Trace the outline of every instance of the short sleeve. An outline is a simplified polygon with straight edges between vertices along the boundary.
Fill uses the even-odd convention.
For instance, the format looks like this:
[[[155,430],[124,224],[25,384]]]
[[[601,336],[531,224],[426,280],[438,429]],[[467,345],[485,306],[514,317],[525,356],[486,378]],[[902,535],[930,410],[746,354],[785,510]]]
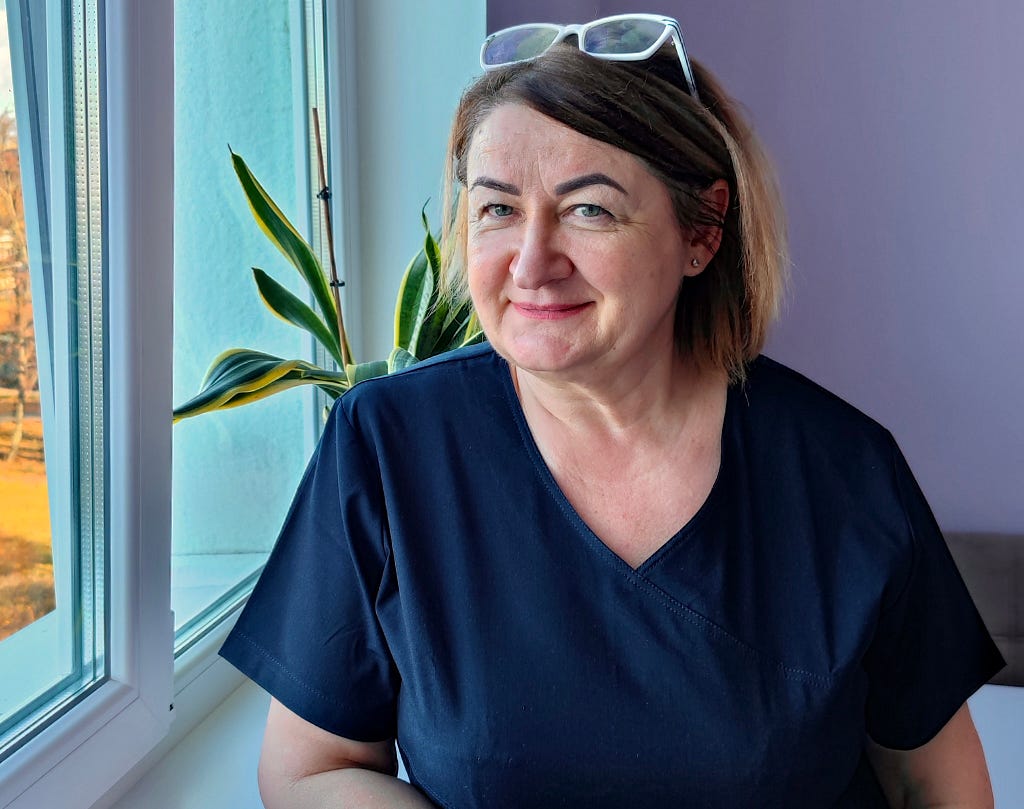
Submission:
[[[395,737],[398,676],[374,608],[389,554],[382,518],[383,508],[379,474],[338,402],[334,408],[293,501],[279,537],[258,582],[220,654],[296,714],[327,731],[360,741],[377,741]]]
[[[905,523],[896,530],[905,534],[909,557],[905,581],[895,598],[882,610],[874,638],[864,662],[869,681],[866,721],[868,733],[879,745],[895,749],[913,749],[929,741],[976,690],[1005,665],[980,616],[955,565],[933,515],[901,452],[892,439],[892,471]]]

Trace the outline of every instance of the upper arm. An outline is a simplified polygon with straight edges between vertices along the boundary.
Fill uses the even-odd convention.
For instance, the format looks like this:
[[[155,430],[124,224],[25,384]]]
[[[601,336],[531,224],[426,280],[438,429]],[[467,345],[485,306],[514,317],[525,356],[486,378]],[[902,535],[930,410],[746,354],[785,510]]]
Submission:
[[[890,805],[896,809],[923,809],[927,807],[960,807],[974,809],[992,809],[993,799],[984,753],[966,703],[930,741],[915,749],[903,751],[883,747],[869,740],[867,746],[867,752]]]
[[[258,775],[260,790],[264,796],[280,796],[295,783],[305,777],[330,771],[351,768],[368,769],[392,775],[397,774],[397,759],[393,740],[374,742],[359,742],[330,733],[305,720],[272,698],[260,757]]]

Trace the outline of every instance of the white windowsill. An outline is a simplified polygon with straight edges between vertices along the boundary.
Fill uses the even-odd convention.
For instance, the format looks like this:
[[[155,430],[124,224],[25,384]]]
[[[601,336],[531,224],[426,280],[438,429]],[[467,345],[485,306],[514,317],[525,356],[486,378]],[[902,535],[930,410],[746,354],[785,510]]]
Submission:
[[[263,805],[259,797],[256,776],[256,767],[269,698],[263,691],[249,681],[244,681],[177,745],[170,750],[117,800],[111,800],[113,793],[93,809],[170,809],[174,807],[230,807],[234,809],[262,809]]]
[[[241,581],[261,567],[266,562],[267,552],[255,553],[185,554],[171,554],[171,591],[172,607],[175,613],[175,626],[177,630],[224,596]]]
[[[128,795],[147,790],[146,784],[170,770],[179,790],[206,789],[219,783],[221,758],[235,756],[236,752],[224,753],[240,745],[244,748],[250,741],[256,745],[255,752],[249,749],[249,754],[257,756],[267,709],[247,700],[243,719],[239,720],[236,714],[240,703],[233,701],[235,692],[245,685],[258,694],[263,693],[216,653],[234,623],[233,615],[228,617],[175,662],[173,719],[168,733],[153,750],[124,775],[91,809],[111,809],[123,806],[146,806],[150,809],[217,806],[246,808],[246,804],[229,802],[179,801],[122,804]],[[195,772],[177,769],[174,752],[182,741],[195,739],[199,744],[210,735],[199,729],[205,725],[222,729],[216,736],[223,747],[202,747],[209,764]],[[245,730],[250,724],[257,729],[252,735]],[[255,770],[250,781],[255,786]],[[234,707],[221,710],[230,703]]]

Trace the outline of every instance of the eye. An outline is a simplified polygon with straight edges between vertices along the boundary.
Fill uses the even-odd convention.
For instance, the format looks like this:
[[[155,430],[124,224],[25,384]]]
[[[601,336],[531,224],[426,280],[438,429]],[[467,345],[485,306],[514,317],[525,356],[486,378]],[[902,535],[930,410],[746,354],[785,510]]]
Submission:
[[[493,203],[484,206],[482,211],[485,215],[489,215],[498,218],[505,218],[511,216],[513,212],[512,206],[505,204],[497,203]]]
[[[574,211],[580,216],[584,218],[596,218],[607,215],[609,213],[603,208],[594,204],[581,204],[574,206]]]

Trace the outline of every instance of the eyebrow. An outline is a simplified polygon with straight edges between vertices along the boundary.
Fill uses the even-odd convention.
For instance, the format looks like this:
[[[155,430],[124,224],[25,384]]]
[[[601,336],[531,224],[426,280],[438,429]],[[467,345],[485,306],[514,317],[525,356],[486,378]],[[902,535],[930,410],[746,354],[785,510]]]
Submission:
[[[617,182],[604,173],[599,172],[584,175],[564,182],[556,186],[554,190],[556,195],[562,196],[583,188],[594,185],[606,185],[611,187],[628,196],[626,190]]]
[[[628,192],[617,182],[604,173],[597,172],[580,176],[564,182],[554,188],[555,195],[562,196],[592,185],[607,185],[628,196]],[[471,183],[470,190],[480,186],[512,195],[520,195],[520,190],[517,186],[482,175]]]
[[[470,186],[470,190],[480,186],[512,195],[520,195],[520,190],[517,186],[484,176],[476,179]]]

